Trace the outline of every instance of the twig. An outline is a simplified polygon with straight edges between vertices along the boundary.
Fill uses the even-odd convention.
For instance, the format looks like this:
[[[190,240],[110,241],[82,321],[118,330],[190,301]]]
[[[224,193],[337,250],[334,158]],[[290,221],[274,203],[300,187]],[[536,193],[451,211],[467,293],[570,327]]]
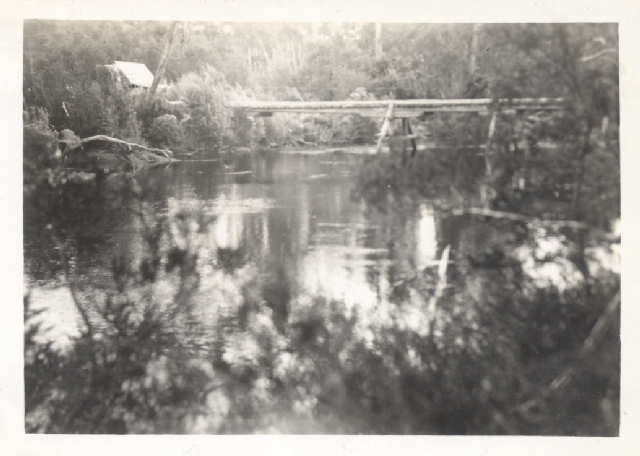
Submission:
[[[435,311],[438,300],[441,298],[443,293],[446,288],[447,282],[447,269],[449,260],[450,250],[450,245],[447,245],[443,251],[439,264],[438,269],[438,282],[434,293],[431,297],[427,309],[428,315],[432,318]]]
[[[586,56],[581,57],[580,60],[582,62],[587,62],[591,60],[593,60],[601,56],[611,53],[615,53],[618,51],[614,48],[608,48],[597,52],[594,54]]]

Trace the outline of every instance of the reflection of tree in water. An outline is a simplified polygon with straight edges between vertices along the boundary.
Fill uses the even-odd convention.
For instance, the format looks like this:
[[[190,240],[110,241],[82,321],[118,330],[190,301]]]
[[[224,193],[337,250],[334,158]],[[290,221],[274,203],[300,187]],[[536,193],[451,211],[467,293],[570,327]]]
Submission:
[[[568,259],[572,236],[531,230],[522,224],[488,223],[462,217],[454,225],[452,263],[448,272],[449,286],[431,313],[425,311],[440,278],[436,268],[428,268],[404,285],[406,290],[395,305],[366,308],[304,296],[291,296],[282,271],[262,280],[251,266],[223,267],[220,273],[197,267],[202,247],[197,241],[207,221],[186,214],[150,225],[147,248],[137,265],[125,262],[113,271],[119,288],[99,303],[79,303],[91,310],[90,323],[65,353],[32,341],[32,334],[27,332],[27,421],[29,430],[55,432],[308,432],[419,433],[532,433],[615,432],[615,422],[596,427],[617,403],[615,347],[598,346],[588,359],[574,359],[618,282],[614,275],[605,281],[582,277]],[[576,366],[572,381],[524,412],[515,407],[539,395],[569,362]],[[209,286],[225,283],[228,291],[220,299],[197,292],[201,281]],[[200,274],[222,274],[214,284]],[[613,324],[606,334],[615,340],[616,329]],[[586,394],[599,400],[580,400]],[[541,264],[528,264],[530,257]]]
[[[63,239],[68,240],[67,248],[81,251],[87,255],[77,258],[79,267],[89,269],[96,266],[96,253],[109,243],[114,232],[129,215],[127,208],[135,194],[136,189],[128,178],[123,176],[111,176],[106,178],[101,177],[87,184],[78,184],[68,183],[64,189],[47,198],[33,197],[25,199],[24,208],[25,251],[26,268],[37,278],[61,271],[62,265],[59,260],[59,253],[49,247],[51,243],[51,235],[54,231]]]
[[[145,186],[99,174],[84,184],[68,182],[60,161],[28,153],[37,131],[26,125],[25,190],[37,186],[46,197],[25,205],[26,248],[30,277],[62,276],[66,280],[84,327],[65,349],[42,342],[34,310],[26,297],[26,418],[29,431],[70,432],[373,432],[617,434],[619,349],[619,274],[606,268],[607,239],[590,230],[535,224],[526,218],[571,218],[601,229],[619,216],[619,179],[616,27],[517,27],[512,32],[498,25],[485,34],[498,51],[481,65],[490,70],[488,97],[560,95],[568,102],[566,112],[543,116],[501,112],[493,141],[485,149],[489,117],[452,112],[429,119],[439,149],[374,157],[361,170],[357,191],[370,203],[385,209],[427,199],[437,207],[464,208],[481,193],[482,209],[494,211],[488,218],[451,216],[440,212],[415,220],[413,207],[387,226],[388,256],[367,256],[354,229],[318,230],[320,223],[345,226],[345,186],[334,184],[341,171],[338,156],[323,165],[306,157],[234,153],[194,171],[180,165],[150,175]],[[231,203],[215,223],[226,236],[211,246],[208,220],[179,208],[193,199]],[[271,192],[291,210],[273,210],[265,217],[246,216],[240,200],[255,199],[258,192]],[[317,293],[295,282],[306,265],[304,280],[322,275],[317,284],[332,282],[337,294]],[[419,80],[417,72],[406,71],[377,92],[408,92],[397,84]],[[455,94],[463,81],[448,74],[439,88]],[[56,102],[56,128],[69,124],[67,106]],[[152,205],[138,214],[129,210],[141,198]],[[598,43],[609,46],[610,59],[601,60]],[[514,211],[521,219],[493,217],[500,211]],[[180,187],[180,194],[166,198],[170,186]],[[46,136],[55,144],[49,125],[42,126]],[[332,237],[343,250],[327,249]],[[109,263],[112,273],[96,279]],[[30,104],[40,106],[30,89]],[[435,230],[437,245],[427,243]],[[386,245],[377,238],[370,247]]]
[[[388,215],[392,221],[375,231],[329,223],[318,233],[318,223],[303,222],[310,209],[301,203],[294,212],[274,211],[226,220],[239,225],[237,241],[217,242],[214,223],[197,211],[187,212],[169,206],[167,216],[156,216],[158,192],[148,191],[140,211],[125,211],[145,242],[130,242],[111,264],[113,285],[97,288],[95,283],[78,275],[82,268],[70,261],[65,271],[85,328],[65,349],[54,348],[35,337],[45,329],[27,324],[26,343],[27,428],[34,432],[280,432],[616,434],[617,426],[619,354],[617,320],[601,320],[619,283],[618,275],[603,268],[601,242],[594,234],[518,221],[452,215],[419,207],[419,217]],[[333,236],[362,239],[376,247],[388,239],[390,267],[363,267],[361,281],[378,293],[370,305],[305,293],[296,280],[303,254],[315,242]],[[342,214],[322,205],[313,207],[321,221],[337,219]],[[82,242],[63,248],[69,258],[89,257]],[[292,227],[304,223],[309,225],[301,239],[291,240]],[[363,253],[353,249],[346,253],[366,262],[374,252]],[[440,259],[449,245],[450,260],[444,274]],[[362,285],[352,269],[353,284],[345,280],[345,290]],[[136,207],[141,189],[133,193],[126,207]],[[28,321],[35,321],[27,306]]]
[[[247,261],[247,254],[245,248],[229,248],[217,247],[217,257],[218,263],[223,270],[228,273],[231,273],[235,270],[243,266]]]
[[[453,420],[460,426],[456,432],[475,432],[479,423],[469,420],[477,407],[510,417],[506,420],[489,415],[483,419],[493,427],[483,429],[488,432],[511,432],[542,433],[552,421],[556,424],[552,432],[573,433],[571,413],[589,416],[594,421],[580,425],[588,427],[604,421],[608,432],[615,429],[617,419],[612,415],[603,416],[599,406],[617,404],[618,368],[616,364],[617,344],[605,345],[604,351],[607,355],[588,360],[573,359],[616,290],[618,279],[613,271],[601,277],[584,276],[570,259],[575,245],[571,236],[543,229],[529,229],[521,224],[480,222],[462,218],[457,220],[458,228],[450,231],[451,236],[457,239],[450,276],[452,280],[450,292],[440,301],[430,323],[438,350],[449,358],[436,363],[441,369],[453,360],[463,360],[463,364],[452,370],[459,376],[459,383],[452,379],[447,382],[449,386],[459,385],[462,389],[452,396],[455,402],[470,398],[473,405],[464,415],[467,420]],[[511,415],[516,403],[552,382],[567,362],[579,364],[581,370],[580,381],[573,384],[566,390],[556,392],[554,405],[545,402],[538,417]],[[429,295],[428,280],[420,282],[422,295]],[[600,397],[600,401],[578,401],[584,395]],[[612,340],[616,340],[616,327],[608,329]],[[610,370],[601,370],[602,363]]]
[[[86,294],[75,277],[77,273],[67,262],[65,273],[71,289],[74,303],[83,322],[83,329],[67,349],[55,354],[50,346],[38,344],[33,338],[34,334],[26,334],[26,393],[27,430],[54,432],[109,432],[175,430],[175,414],[184,413],[174,407],[188,400],[196,400],[202,393],[203,376],[197,377],[198,370],[190,361],[196,348],[188,334],[180,334],[178,320],[186,318],[190,307],[190,300],[199,283],[197,271],[197,248],[191,241],[192,219],[185,214],[179,214],[170,222],[165,217],[149,221],[142,211],[139,216],[146,229],[144,239],[148,248],[136,259],[115,257],[112,268],[114,285],[100,293]],[[33,318],[27,302],[25,313],[28,323]],[[175,357],[167,358],[166,353],[170,350]],[[206,220],[200,217],[195,220],[201,224]],[[157,395],[147,397],[152,389]]]
[[[587,147],[589,180],[576,179],[575,169],[581,146],[590,144],[563,126],[561,150],[545,150],[534,141],[522,145],[522,135],[508,126],[496,133],[493,168],[483,176],[473,151],[453,150],[446,154],[430,151],[416,154],[407,165],[399,155],[380,156],[365,165],[356,185],[356,193],[381,210],[401,212],[414,201],[430,200],[445,214],[435,221],[439,256],[447,245],[451,246],[451,262],[447,272],[448,286],[434,307],[432,298],[442,281],[437,267],[411,268],[413,241],[408,247],[396,242],[389,249],[397,261],[389,270],[389,281],[393,286],[391,298],[402,309],[429,309],[424,321],[406,326],[422,332],[419,346],[409,347],[409,352],[424,353],[421,363],[434,362],[435,369],[418,372],[422,391],[432,391],[443,400],[435,406],[442,414],[426,421],[439,424],[439,432],[557,433],[616,434],[618,421],[619,357],[619,305],[617,260],[608,259],[617,240],[602,232],[619,216],[618,168],[616,147]],[[390,239],[408,239],[413,232],[404,221],[401,236],[393,235]],[[538,129],[549,128],[548,120],[534,122]],[[465,126],[449,130],[461,138]],[[464,216],[446,216],[453,213],[476,214]],[[543,132],[537,131],[534,138],[545,138]],[[556,223],[553,219],[580,220]],[[421,410],[435,408],[433,403]]]

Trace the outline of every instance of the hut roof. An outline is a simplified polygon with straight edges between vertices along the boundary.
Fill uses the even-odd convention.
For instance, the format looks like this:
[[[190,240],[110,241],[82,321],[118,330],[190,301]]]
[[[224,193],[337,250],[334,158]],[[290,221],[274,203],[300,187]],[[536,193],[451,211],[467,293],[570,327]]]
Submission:
[[[154,76],[146,66],[145,64],[141,63],[122,61],[114,61],[113,66],[120,70],[132,85],[142,87],[148,88],[152,86]]]

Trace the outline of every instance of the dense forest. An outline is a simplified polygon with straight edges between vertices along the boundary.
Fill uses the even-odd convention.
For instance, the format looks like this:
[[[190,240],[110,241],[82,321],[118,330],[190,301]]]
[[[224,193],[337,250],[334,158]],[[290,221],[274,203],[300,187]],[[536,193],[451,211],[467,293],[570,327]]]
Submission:
[[[24,23],[23,99],[25,228],[51,243],[52,273],[66,277],[84,330],[66,352],[41,341],[28,293],[25,297],[25,362],[27,431],[97,433],[156,432],[264,432],[292,432],[617,435],[619,418],[619,272],[593,266],[602,251],[619,247],[620,189],[617,25],[610,24],[443,24],[112,22],[31,20]],[[487,141],[488,117],[474,113],[425,114],[414,123],[417,142],[434,146],[412,152],[389,139],[390,152],[365,158],[358,170],[351,196],[372,212],[399,219],[427,199],[441,211],[454,249],[441,249],[440,271],[394,278],[391,296],[401,310],[413,302],[430,309],[438,301],[447,318],[415,330],[396,320],[390,327],[372,329],[380,345],[357,339],[359,320],[342,303],[315,298],[284,306],[276,281],[257,293],[258,275],[243,279],[237,310],[220,316],[220,328],[208,347],[194,347],[193,335],[178,332],[167,322],[179,321],[197,331],[189,315],[205,277],[199,264],[208,253],[202,239],[212,217],[196,211],[178,211],[174,218],[147,212],[156,189],[143,187],[135,177],[147,160],[202,159],[274,153],[280,150],[376,144],[379,120],[351,115],[279,114],[263,118],[227,108],[227,101],[252,100],[302,101],[484,98],[505,99],[562,97],[565,109],[547,113],[499,113]],[[114,257],[110,265],[113,284],[100,300],[78,297],[89,288],[72,256],[98,242],[94,225],[108,223],[126,208],[131,209],[143,233],[142,251],[135,259]],[[153,87],[142,90],[117,81],[105,66],[117,61],[143,62],[154,74]],[[245,252],[217,249],[215,265],[236,280],[247,261]],[[234,361],[229,354],[232,337],[229,326],[251,342],[251,361]],[[99,134],[120,140],[129,147],[90,148],[83,141]],[[529,275],[532,262],[551,263],[562,257],[543,279]],[[165,304],[150,289],[170,277],[172,296]],[[286,424],[274,417],[282,410],[295,410]],[[542,244],[540,236],[562,241]],[[333,374],[326,376],[312,363]]]
[[[615,26],[592,24],[570,28],[566,25],[492,25],[385,24],[376,40],[374,24],[238,24],[182,23],[175,26],[154,22],[56,22],[26,21],[24,32],[24,106],[46,109],[52,126],[57,130],[68,128],[83,136],[100,133],[114,133],[126,138],[158,143],[169,138],[154,138],[153,125],[161,116],[169,114],[159,102],[143,108],[133,100],[128,104],[99,82],[99,66],[118,60],[142,62],[155,73],[163,54],[167,53],[163,78],[164,99],[185,101],[191,120],[180,123],[177,133],[204,134],[200,129],[216,126],[219,137],[232,141],[242,141],[245,128],[229,125],[229,114],[224,111],[221,99],[248,98],[282,100],[342,100],[350,97],[379,99],[513,97],[545,97],[564,96],[576,101],[598,121],[607,115],[611,126],[617,125],[617,38]],[[291,140],[285,126],[274,125],[268,140],[283,142]],[[287,125],[299,135],[304,125]],[[182,122],[187,112],[174,113]],[[345,139],[320,137],[315,140]]]

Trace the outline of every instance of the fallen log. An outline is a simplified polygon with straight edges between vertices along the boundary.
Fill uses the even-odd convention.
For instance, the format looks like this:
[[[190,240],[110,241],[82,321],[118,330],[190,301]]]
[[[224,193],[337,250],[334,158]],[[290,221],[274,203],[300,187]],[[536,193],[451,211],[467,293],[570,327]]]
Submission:
[[[594,229],[583,223],[575,220],[546,220],[515,213],[494,210],[483,208],[469,207],[471,208],[456,208],[451,211],[452,215],[456,216],[467,215],[467,214],[472,215],[481,216],[499,219],[504,219],[513,221],[517,221],[545,226],[553,228]]]
[[[173,154],[170,150],[150,147],[135,143],[129,142],[116,138],[104,135],[96,135],[76,140],[64,139],[58,142],[67,144],[69,150],[74,150],[89,142],[99,141],[112,143],[120,145],[124,147],[126,151],[131,152],[136,149],[142,150],[148,152],[158,155],[160,155],[167,159],[173,159]]]
[[[67,166],[92,172],[100,171],[102,173],[107,173],[130,170],[137,171],[154,165],[170,163],[176,160],[170,150],[146,146],[105,135],[96,135],[80,139],[71,130],[65,130],[60,133],[58,144],[65,145],[63,150]]]

